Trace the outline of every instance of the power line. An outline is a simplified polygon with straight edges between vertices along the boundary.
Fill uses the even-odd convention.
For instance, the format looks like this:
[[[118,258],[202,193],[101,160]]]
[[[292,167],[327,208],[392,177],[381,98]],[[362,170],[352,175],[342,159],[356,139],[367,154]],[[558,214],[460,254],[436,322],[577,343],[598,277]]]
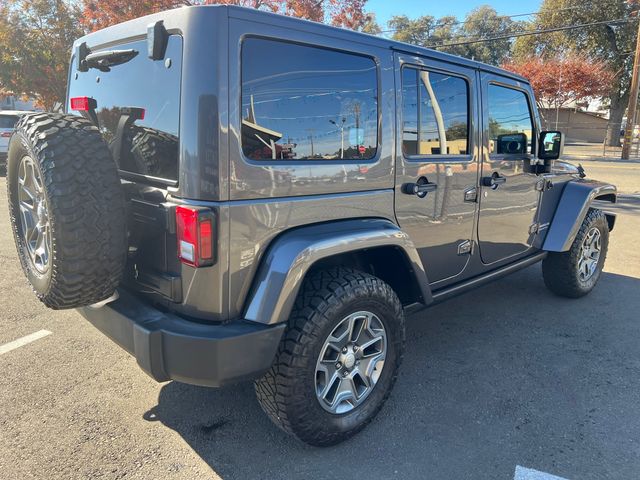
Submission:
[[[491,37],[471,40],[433,45],[426,46],[426,48],[435,48],[455,46],[479,43],[491,41],[535,35],[575,29],[601,25],[615,23],[627,23],[637,21],[638,17],[634,18],[626,18],[616,19],[580,24],[544,29],[522,32]]]
[[[552,13],[572,10],[593,8],[598,6],[602,4],[595,3],[591,3],[593,4],[579,5],[566,7],[554,9],[552,12],[542,11],[542,10],[534,12],[527,13],[523,13],[511,15],[503,15],[494,17],[497,19],[503,19],[523,17],[527,16],[540,15],[544,13]],[[470,23],[475,20],[467,20],[459,21],[452,22],[446,22],[439,24],[437,22],[434,28],[448,26],[462,25],[468,23]],[[394,29],[381,30],[380,33],[392,33],[402,30],[398,28]]]

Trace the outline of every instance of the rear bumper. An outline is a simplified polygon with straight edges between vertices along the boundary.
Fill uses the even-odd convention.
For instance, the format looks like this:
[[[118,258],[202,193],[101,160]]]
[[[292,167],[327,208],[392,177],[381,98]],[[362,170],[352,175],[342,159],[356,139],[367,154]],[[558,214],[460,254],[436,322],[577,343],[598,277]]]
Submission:
[[[0,152],[0,166],[5,166],[7,162],[7,155],[9,155],[5,152]]]
[[[142,302],[128,292],[120,291],[118,300],[98,308],[84,307],[77,310],[98,329],[135,357],[140,367],[158,382],[173,380],[197,385],[218,387],[241,380],[255,378],[270,368],[282,336],[285,325],[266,326],[248,321],[239,321],[223,325],[208,325],[192,322],[172,314],[163,312]]]

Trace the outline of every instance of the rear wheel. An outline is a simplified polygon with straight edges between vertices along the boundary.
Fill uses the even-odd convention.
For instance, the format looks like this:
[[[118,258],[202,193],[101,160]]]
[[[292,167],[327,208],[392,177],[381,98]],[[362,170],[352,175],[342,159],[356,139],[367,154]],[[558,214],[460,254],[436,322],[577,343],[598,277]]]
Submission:
[[[108,149],[96,127],[82,117],[43,113],[26,115],[20,120],[10,144],[7,167],[7,181],[10,216],[15,241],[23,270],[39,299],[48,306],[55,309],[72,308],[96,303],[111,296],[116,288],[123,272],[127,249],[125,199],[115,165]]]
[[[364,428],[376,415],[390,394],[401,361],[404,343],[404,318],[401,304],[395,293],[387,284],[372,275],[344,268],[318,271],[305,281],[291,316],[288,329],[271,370],[255,383],[257,396],[263,409],[277,426],[305,442],[313,445],[328,446],[345,440]]]
[[[590,209],[583,222],[569,251],[565,252],[550,252],[542,263],[543,275],[546,286],[557,295],[573,298],[581,297],[589,293],[595,286],[602,272],[604,265],[608,248],[609,232],[608,222],[603,212],[597,209]]]

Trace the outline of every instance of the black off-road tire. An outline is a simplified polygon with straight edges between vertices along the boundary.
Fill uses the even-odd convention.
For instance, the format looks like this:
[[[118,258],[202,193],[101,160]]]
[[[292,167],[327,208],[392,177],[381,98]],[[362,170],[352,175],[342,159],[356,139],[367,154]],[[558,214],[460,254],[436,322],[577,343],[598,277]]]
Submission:
[[[54,309],[66,309],[89,305],[106,299],[114,293],[122,276],[127,252],[126,203],[115,163],[97,128],[89,121],[78,116],[46,113],[24,115],[17,125],[9,147],[7,180],[10,218],[16,245],[23,270],[38,298],[47,306]],[[20,164],[25,157],[31,158],[42,181],[50,228],[51,249],[48,271],[38,271],[28,250],[23,230],[18,195],[19,186],[18,177]]]
[[[585,218],[570,249],[565,252],[550,252],[542,263],[543,278],[548,289],[557,295],[570,298],[579,298],[589,293],[595,286],[602,272],[607,254],[609,237],[609,226],[605,215],[600,209],[590,209]],[[581,254],[582,245],[588,233],[593,228],[597,228],[600,233],[601,251],[594,274],[585,281],[580,278],[578,264]]]
[[[348,268],[333,268],[315,272],[306,279],[297,298],[287,329],[272,367],[264,376],[255,382],[255,390],[261,407],[274,423],[286,432],[309,444],[317,446],[328,446],[342,442],[363,429],[377,414],[390,394],[402,359],[405,336],[403,308],[397,296],[391,287],[377,277]],[[371,311],[381,319],[387,333],[387,354],[380,378],[364,401],[349,412],[342,414],[334,414],[324,410],[316,396],[314,378],[317,359],[326,339],[339,322],[350,314],[363,310]]]

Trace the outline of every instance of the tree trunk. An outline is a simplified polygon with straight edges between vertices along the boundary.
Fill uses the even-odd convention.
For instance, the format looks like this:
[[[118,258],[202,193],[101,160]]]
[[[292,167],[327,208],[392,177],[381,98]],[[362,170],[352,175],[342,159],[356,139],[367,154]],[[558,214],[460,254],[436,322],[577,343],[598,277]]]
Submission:
[[[621,146],[620,138],[620,133],[622,126],[622,120],[627,106],[628,94],[626,94],[621,97],[618,95],[612,95],[610,98],[610,115],[605,143],[606,146],[617,147]]]

